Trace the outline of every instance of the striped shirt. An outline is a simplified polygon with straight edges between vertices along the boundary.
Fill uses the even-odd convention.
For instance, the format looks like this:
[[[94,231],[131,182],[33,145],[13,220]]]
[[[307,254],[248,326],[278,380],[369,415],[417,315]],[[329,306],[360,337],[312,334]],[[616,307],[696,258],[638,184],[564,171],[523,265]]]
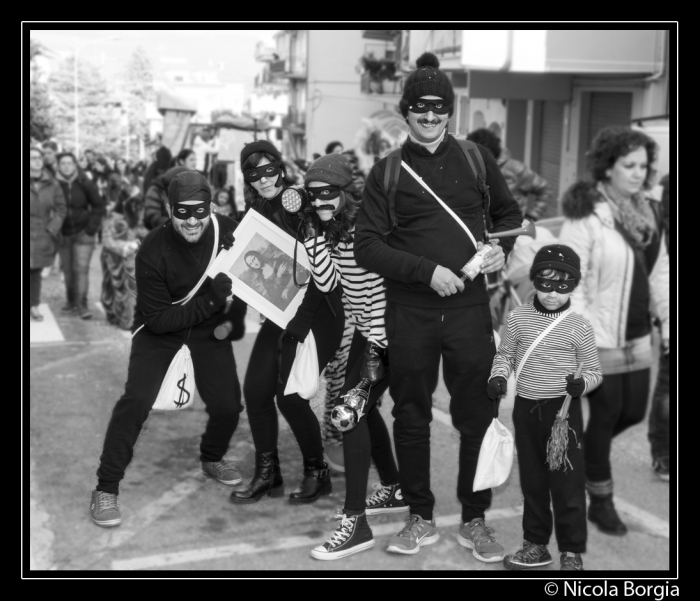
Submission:
[[[386,305],[384,280],[382,276],[368,271],[357,264],[354,254],[354,240],[339,243],[333,250],[323,236],[307,239],[304,244],[308,255],[317,288],[326,294],[334,289],[338,281],[342,283],[344,293],[349,300],[357,327],[366,338],[381,347],[386,348],[387,342],[384,317]]]
[[[520,373],[516,386],[516,394],[529,399],[541,399],[558,397],[566,394],[566,376],[575,373],[579,362],[583,362],[582,375],[587,393],[602,382],[602,373],[592,327],[586,319],[577,313],[571,312],[548,333],[531,352]],[[501,376],[507,380],[510,373],[518,369],[527,350],[546,327],[559,316],[561,312],[543,313],[530,302],[515,309],[508,314],[505,332],[493,362],[490,378]]]

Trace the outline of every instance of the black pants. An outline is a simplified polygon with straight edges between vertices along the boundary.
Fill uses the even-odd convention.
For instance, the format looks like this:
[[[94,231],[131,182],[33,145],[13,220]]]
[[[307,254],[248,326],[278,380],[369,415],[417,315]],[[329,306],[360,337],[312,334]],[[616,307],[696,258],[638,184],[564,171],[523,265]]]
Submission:
[[[521,485],[524,498],[523,530],[525,540],[537,544],[548,545],[551,536],[553,524],[560,552],[583,553],[586,549],[587,532],[584,463],[583,452],[580,445],[583,433],[583,423],[580,399],[572,399],[567,419],[569,427],[567,456],[573,466],[552,471],[546,463],[548,442],[557,413],[561,408],[565,397],[535,401],[518,396],[514,400],[513,419]],[[550,505],[550,495],[554,516],[553,521]]]
[[[262,325],[251,352],[243,386],[245,402],[256,452],[269,452],[277,449],[278,435],[278,419],[274,401],[276,396],[278,408],[289,424],[302,452],[303,458],[320,458],[324,454],[319,423],[308,401],[297,394],[284,395],[284,391],[296,353],[297,342],[286,337],[282,341],[281,358],[278,343],[283,330],[268,319]],[[344,316],[342,310],[333,318],[327,303],[321,301],[311,328],[316,342],[319,367],[322,371],[340,344],[344,326]],[[283,383],[278,383],[278,376]],[[281,360],[278,366],[278,356]]]
[[[670,458],[670,377],[669,356],[662,352],[659,361],[659,365],[649,418],[648,438],[650,442],[652,459]]]
[[[626,429],[643,421],[646,413],[650,384],[650,368],[631,372],[604,376],[602,384],[597,388],[588,394],[590,410],[590,416],[584,438],[585,468],[587,479],[596,482],[610,480],[612,476],[610,456],[612,439]]]
[[[382,485],[396,484],[399,482],[399,475],[393,455],[391,442],[387,428],[377,406],[377,401],[389,386],[389,373],[371,388],[365,415],[354,429],[343,433],[343,447],[346,487],[346,496],[344,508],[355,511],[364,511],[370,459],[374,460]],[[342,403],[342,396],[359,383],[367,340],[360,331],[356,328],[349,352],[345,383],[341,389],[337,403]]]
[[[108,426],[98,470],[98,490],[110,493],[118,493],[119,484],[132,458],[135,443],[154,403],[171,361],[186,339],[191,352],[196,386],[205,405],[209,417],[200,443],[200,461],[219,461],[224,455],[239,421],[241,392],[231,343],[227,340],[219,341],[213,335],[214,325],[192,327],[188,339],[186,330],[174,333],[156,334],[144,327],[133,337],[125,392],[115,406]]]
[[[432,518],[435,499],[430,487],[430,424],[432,420],[432,395],[437,387],[440,362],[442,357],[444,382],[451,397],[450,410],[453,425],[460,433],[459,467],[457,496],[462,505],[462,518],[465,522],[484,515],[491,502],[491,489],[473,492],[472,488],[482,439],[493,417],[493,407],[487,395],[487,384],[495,351],[491,317],[488,304],[442,310],[408,306],[389,302],[387,306],[386,322],[391,369],[390,376],[390,392],[395,404],[392,414],[394,418],[394,437],[402,491],[411,511],[428,520]]]
[[[30,269],[29,283],[30,285],[30,307],[38,307],[40,303],[41,298],[42,276],[42,269]]]

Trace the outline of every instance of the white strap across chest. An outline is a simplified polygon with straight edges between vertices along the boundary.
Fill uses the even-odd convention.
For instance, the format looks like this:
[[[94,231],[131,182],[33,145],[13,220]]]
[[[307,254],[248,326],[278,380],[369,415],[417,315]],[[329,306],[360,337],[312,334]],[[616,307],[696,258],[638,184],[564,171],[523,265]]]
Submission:
[[[476,240],[471,232],[464,222],[456,215],[452,209],[448,207],[416,173],[402,160],[401,164],[407,171],[410,174],[432,195],[466,232],[474,246],[475,250],[477,248],[477,244]]]
[[[567,309],[561,313],[558,317],[543,330],[526,351],[515,373],[515,381],[517,381],[525,363],[534,349],[550,331],[566,317],[571,311],[571,309]]]

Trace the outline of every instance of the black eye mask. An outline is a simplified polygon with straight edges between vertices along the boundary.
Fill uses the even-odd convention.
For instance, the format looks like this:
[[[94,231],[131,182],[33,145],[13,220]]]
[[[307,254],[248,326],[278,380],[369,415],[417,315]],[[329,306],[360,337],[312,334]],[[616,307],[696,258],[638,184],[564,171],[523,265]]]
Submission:
[[[576,286],[576,282],[574,279],[556,280],[540,277],[535,277],[534,282],[534,286],[536,290],[547,293],[553,291],[553,290],[561,294],[567,294],[572,293]]]
[[[210,215],[210,202],[191,205],[176,203],[172,205],[172,213],[173,217],[182,220],[186,220],[193,216],[197,219],[203,219]]]
[[[333,200],[339,197],[340,195],[341,188],[336,186],[328,185],[321,187],[311,187],[306,189],[311,202],[318,201]]]
[[[436,114],[442,115],[443,114],[448,114],[452,107],[443,101],[439,100],[434,100],[412,99],[409,103],[409,111],[416,113],[426,113],[430,111]]]
[[[249,169],[243,170],[243,174],[245,181],[249,183],[258,181],[263,177],[270,179],[276,177],[281,172],[280,163],[278,162],[272,162],[267,164]]]

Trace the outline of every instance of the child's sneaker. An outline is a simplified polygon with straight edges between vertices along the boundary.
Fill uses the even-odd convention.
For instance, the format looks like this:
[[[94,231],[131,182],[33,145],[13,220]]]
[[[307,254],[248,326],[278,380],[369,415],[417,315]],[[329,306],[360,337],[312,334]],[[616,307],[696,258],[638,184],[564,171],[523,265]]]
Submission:
[[[91,506],[90,508],[92,521],[97,525],[101,527],[114,527],[121,525],[121,516],[117,498],[117,494],[113,494],[101,491],[92,490]]]
[[[440,539],[440,534],[436,526],[434,517],[430,522],[425,520],[420,516],[416,514],[411,514],[402,530],[390,538],[386,550],[390,552],[405,554],[413,554],[417,553],[422,545],[428,545],[436,542]]]
[[[384,513],[389,513],[407,511],[409,508],[404,501],[399,484],[384,486],[380,484],[375,484],[374,489],[376,492],[367,498],[365,502],[367,515],[372,515]]]
[[[552,558],[548,550],[546,545],[540,545],[524,540],[523,547],[514,554],[505,555],[504,561],[504,567],[513,570],[520,570],[546,566],[553,562]]]
[[[474,557],[481,561],[489,563],[502,561],[504,558],[504,549],[496,540],[493,534],[493,529],[484,525],[484,518],[476,518],[462,525],[457,536],[458,543],[462,546],[471,549]]]
[[[360,515],[347,516],[343,514],[340,523],[335,531],[325,543],[311,550],[311,557],[320,560],[336,560],[373,547],[375,543],[364,513]]]
[[[237,467],[230,461],[222,459],[222,460],[215,462],[201,462],[202,468],[204,475],[211,477],[226,485],[235,485],[242,482],[242,476],[238,467]]]
[[[565,570],[584,571],[582,559],[580,553],[560,553],[560,570]]]
[[[669,459],[666,457],[659,457],[653,461],[652,467],[657,477],[664,481],[668,482],[670,479],[670,472]]]

